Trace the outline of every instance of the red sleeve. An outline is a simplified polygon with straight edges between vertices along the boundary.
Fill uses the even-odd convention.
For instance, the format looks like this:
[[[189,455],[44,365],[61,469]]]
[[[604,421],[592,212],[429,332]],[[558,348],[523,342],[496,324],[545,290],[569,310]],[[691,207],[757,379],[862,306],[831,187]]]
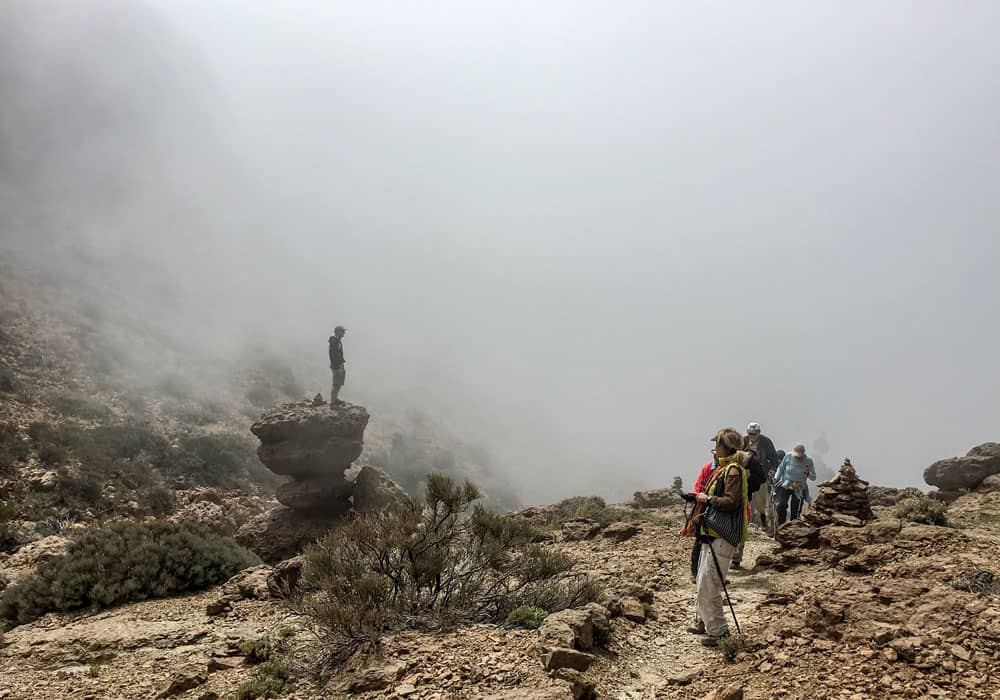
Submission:
[[[694,493],[699,493],[704,492],[706,486],[709,478],[713,470],[713,462],[707,462],[701,469],[696,479],[694,486]]]

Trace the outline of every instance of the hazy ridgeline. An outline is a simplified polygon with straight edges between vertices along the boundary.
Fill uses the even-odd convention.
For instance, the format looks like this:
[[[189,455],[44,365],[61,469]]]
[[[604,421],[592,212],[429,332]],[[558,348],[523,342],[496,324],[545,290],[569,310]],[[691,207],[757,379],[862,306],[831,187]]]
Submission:
[[[151,337],[201,366],[263,347],[295,368],[308,392],[328,389],[325,340],[336,323],[347,325],[348,400],[431,416],[472,444],[481,444],[523,500],[538,502],[590,491],[615,497],[692,474],[707,457],[707,436],[720,425],[758,420],[782,448],[827,433],[830,465],[847,456],[877,484],[918,485],[925,464],[997,436],[1000,334],[996,322],[1000,149],[998,6],[887,2],[842,13],[836,5],[679,6],[650,3],[304,3],[52,1],[13,0],[0,6],[0,238],[26,264],[44,266],[82,299],[148,323]],[[149,347],[119,347],[122,356],[150,356]]]

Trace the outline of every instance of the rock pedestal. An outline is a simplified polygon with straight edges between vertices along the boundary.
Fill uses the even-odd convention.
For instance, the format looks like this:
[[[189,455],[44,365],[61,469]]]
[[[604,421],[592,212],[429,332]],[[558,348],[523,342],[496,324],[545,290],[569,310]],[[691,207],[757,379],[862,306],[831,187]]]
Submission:
[[[290,476],[291,480],[277,487],[276,499],[283,504],[244,523],[235,538],[268,562],[280,561],[295,555],[307,544],[323,536],[353,508],[360,513],[408,501],[405,492],[383,471],[366,466],[354,482],[345,479],[345,473],[363,451],[363,436],[370,416],[364,407],[346,403],[326,405],[320,397],[314,400],[280,405],[267,411],[251,427],[251,432],[261,440],[257,456],[267,468],[276,474]]]
[[[315,400],[280,405],[267,411],[251,427],[251,432],[261,440],[258,458],[271,472],[292,477],[290,481],[279,486],[275,495],[282,506],[247,521],[235,538],[270,563],[296,555],[307,544],[324,535],[350,510],[353,484],[343,475],[363,450],[363,435],[370,416],[364,407],[346,403],[328,405]]]

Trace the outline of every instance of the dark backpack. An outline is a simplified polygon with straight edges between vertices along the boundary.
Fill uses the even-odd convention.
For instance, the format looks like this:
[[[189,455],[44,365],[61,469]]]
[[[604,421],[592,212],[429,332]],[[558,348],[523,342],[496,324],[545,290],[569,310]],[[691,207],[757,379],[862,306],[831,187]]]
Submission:
[[[746,466],[747,478],[748,497],[757,491],[767,482],[768,476],[766,470],[757,458],[755,454],[751,452],[750,458]]]

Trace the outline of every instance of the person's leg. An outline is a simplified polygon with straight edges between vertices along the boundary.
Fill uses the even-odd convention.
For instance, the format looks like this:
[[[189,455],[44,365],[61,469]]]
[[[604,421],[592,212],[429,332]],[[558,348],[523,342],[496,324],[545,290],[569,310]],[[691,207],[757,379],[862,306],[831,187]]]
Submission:
[[[739,546],[736,550],[731,562],[728,568],[735,570],[739,570],[742,568],[741,563],[744,550],[744,542],[741,542]]]
[[[798,495],[792,492],[790,497],[791,505],[791,519],[794,520],[798,519],[801,513],[802,500],[798,496]]]
[[[751,507],[755,516],[759,516],[761,526],[765,528],[767,523],[766,517],[767,505],[767,488],[763,485],[751,496]]]
[[[691,575],[692,583],[696,583],[700,560],[702,543],[696,538],[695,539],[691,554]],[[705,634],[705,627],[697,611],[697,603],[693,621],[691,625],[687,627],[687,631],[694,634]]]
[[[720,568],[723,573],[727,570],[736,548],[718,537],[714,542],[703,544],[699,565],[697,598],[699,615],[704,623],[707,635],[711,637],[719,637],[729,633],[725,616],[723,582],[719,575]],[[714,549],[715,557],[710,549],[710,545]]]
[[[790,493],[790,490],[780,487],[779,487],[779,498],[777,512],[779,526],[787,521],[787,517],[788,505]]]

